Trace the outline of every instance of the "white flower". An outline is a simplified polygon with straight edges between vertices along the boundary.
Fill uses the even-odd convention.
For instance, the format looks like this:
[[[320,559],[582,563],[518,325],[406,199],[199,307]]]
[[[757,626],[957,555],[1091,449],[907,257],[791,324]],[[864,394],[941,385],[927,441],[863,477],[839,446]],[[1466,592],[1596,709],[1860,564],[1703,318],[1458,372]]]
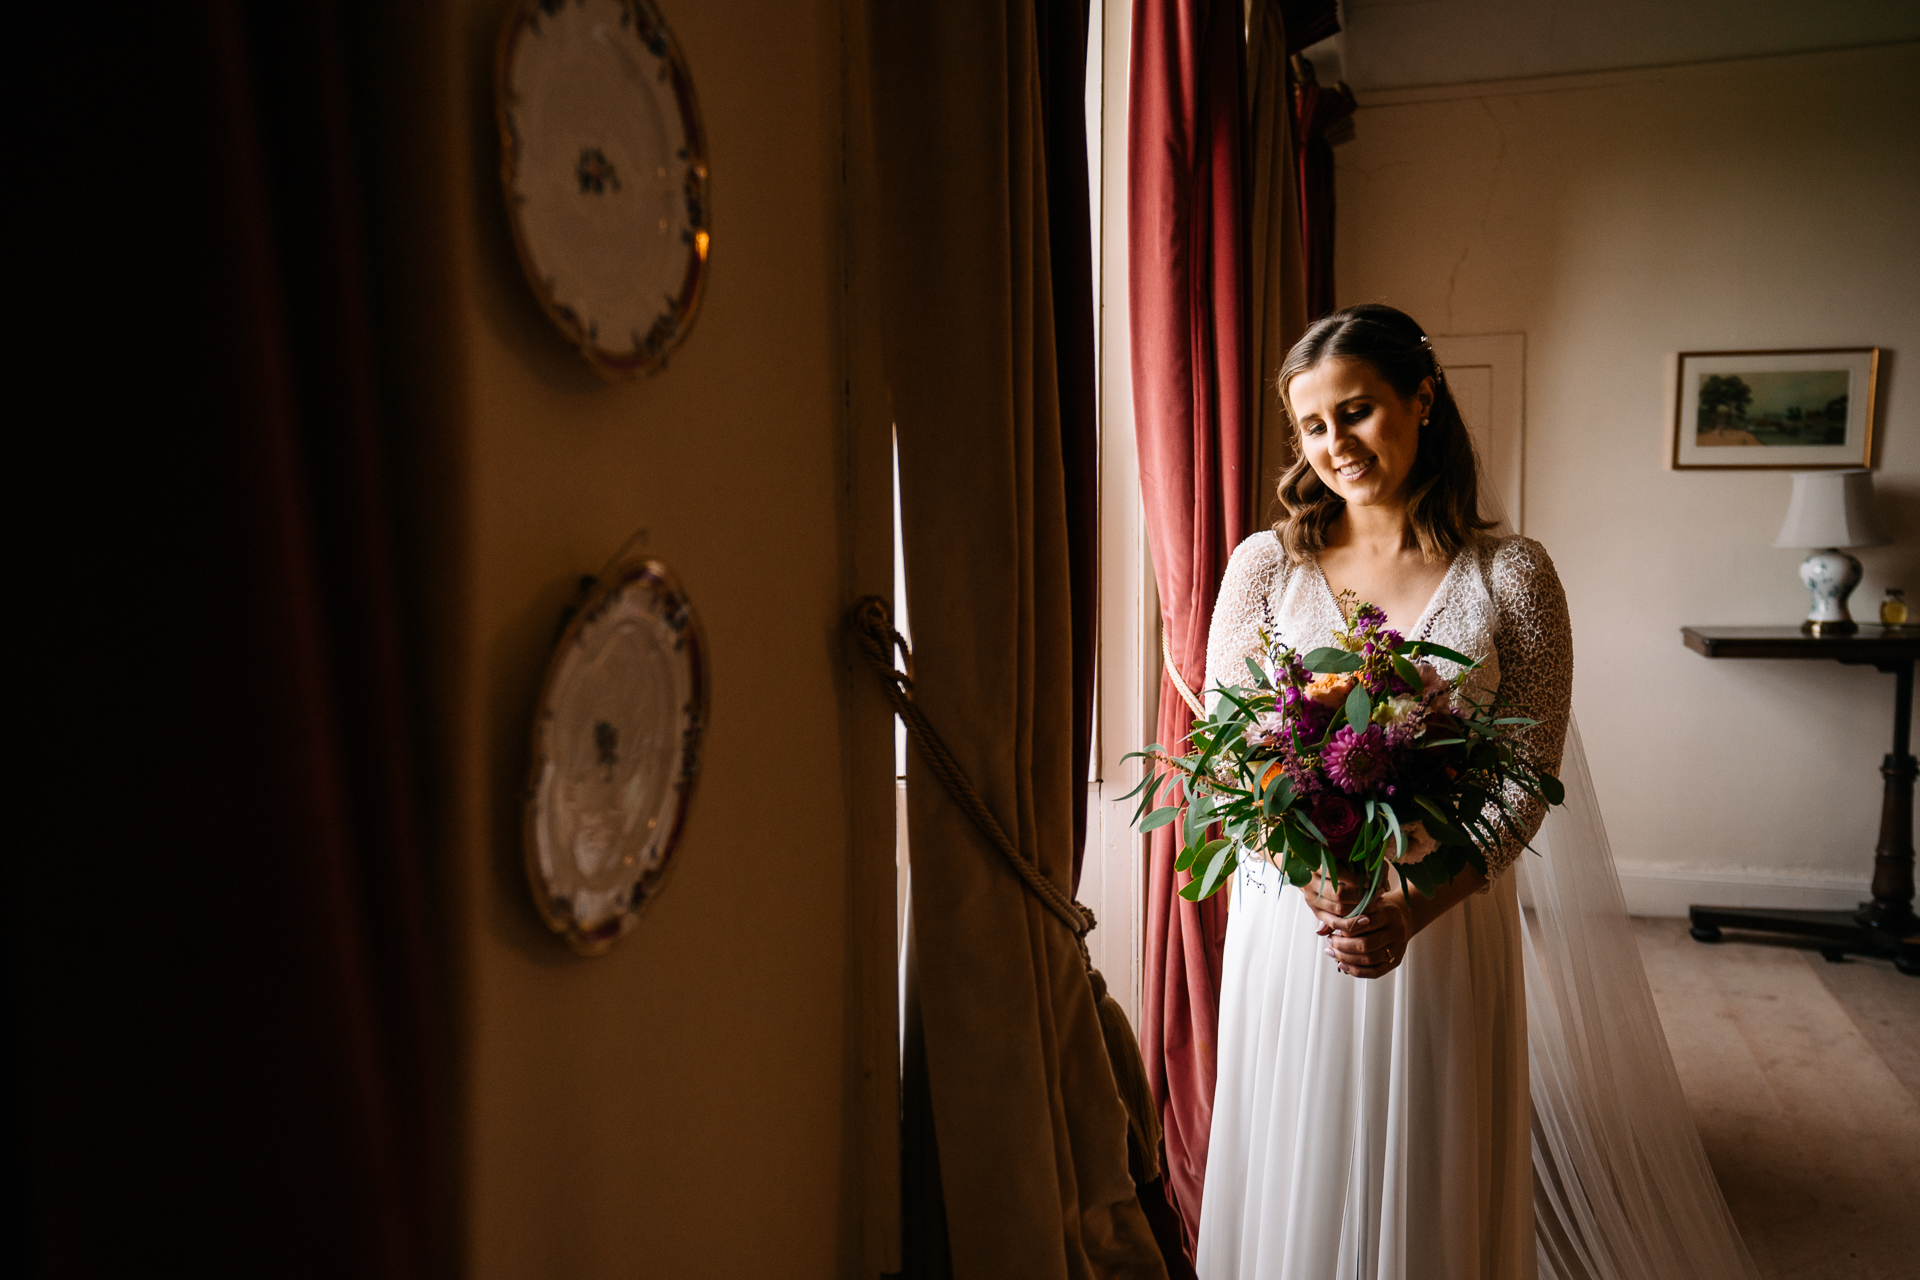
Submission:
[[[1374,708],[1371,719],[1373,723],[1389,728],[1413,723],[1423,710],[1423,704],[1419,698],[1406,695],[1397,695],[1385,699]]]
[[[1420,862],[1439,847],[1438,841],[1427,830],[1421,821],[1401,825],[1402,846],[1398,857],[1393,854],[1390,842],[1388,856],[1390,861],[1403,865],[1408,865]]]
[[[1250,743],[1259,746],[1275,746],[1281,742],[1284,726],[1283,719],[1277,711],[1269,711],[1260,715],[1247,732],[1246,737]]]

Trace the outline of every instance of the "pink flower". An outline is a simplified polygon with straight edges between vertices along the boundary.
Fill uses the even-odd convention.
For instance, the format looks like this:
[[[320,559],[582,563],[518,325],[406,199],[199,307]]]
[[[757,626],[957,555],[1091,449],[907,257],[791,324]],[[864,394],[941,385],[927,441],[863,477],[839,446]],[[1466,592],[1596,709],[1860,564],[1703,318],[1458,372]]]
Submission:
[[[1389,745],[1384,731],[1377,726],[1368,726],[1364,732],[1356,732],[1350,724],[1336,731],[1323,756],[1323,763],[1328,779],[1350,795],[1363,792],[1388,778],[1392,770]]]
[[[1449,686],[1449,681],[1438,672],[1436,668],[1424,660],[1413,663],[1422,678],[1421,696],[1425,699],[1430,699],[1435,695],[1445,692]]]

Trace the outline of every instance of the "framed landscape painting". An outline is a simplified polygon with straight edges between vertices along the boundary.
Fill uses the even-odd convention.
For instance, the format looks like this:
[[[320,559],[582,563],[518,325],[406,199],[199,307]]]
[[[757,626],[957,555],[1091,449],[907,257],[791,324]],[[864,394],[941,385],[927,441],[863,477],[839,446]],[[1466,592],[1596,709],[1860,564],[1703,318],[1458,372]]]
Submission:
[[[1878,347],[1838,349],[1680,353],[1673,461],[1674,469],[1774,468],[1806,470],[1871,466]]]

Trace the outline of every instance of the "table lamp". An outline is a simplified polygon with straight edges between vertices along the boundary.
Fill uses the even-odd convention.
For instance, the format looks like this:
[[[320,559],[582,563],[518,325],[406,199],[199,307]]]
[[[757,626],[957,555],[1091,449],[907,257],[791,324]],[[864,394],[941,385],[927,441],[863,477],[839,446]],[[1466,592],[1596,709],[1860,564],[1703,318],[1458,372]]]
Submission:
[[[1873,519],[1872,474],[1865,468],[1792,473],[1793,489],[1785,520],[1772,546],[1816,549],[1800,564],[1799,575],[1811,595],[1811,609],[1801,628],[1814,636],[1849,635],[1858,629],[1848,610],[1848,597],[1861,580],[1861,563],[1842,548],[1882,545],[1890,540],[1880,534]]]

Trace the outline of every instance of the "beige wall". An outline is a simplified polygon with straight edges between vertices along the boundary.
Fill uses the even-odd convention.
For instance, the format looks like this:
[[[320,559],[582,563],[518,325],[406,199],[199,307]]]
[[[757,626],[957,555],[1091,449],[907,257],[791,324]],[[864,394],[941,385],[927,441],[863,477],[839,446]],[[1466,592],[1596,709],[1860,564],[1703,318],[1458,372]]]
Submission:
[[[1455,88],[1362,93],[1352,141],[1338,147],[1338,300],[1401,305],[1437,334],[1526,334],[1525,528],[1553,553],[1571,601],[1579,656],[1574,698],[1615,849],[1641,909],[1795,886],[1801,900],[1853,901],[1869,874],[1894,697],[1891,676],[1831,663],[1706,661],[1680,646],[1682,624],[1795,623],[1807,607],[1794,570],[1803,552],[1769,547],[1785,511],[1790,481],[1772,472],[1676,472],[1668,469],[1677,351],[1872,345],[1883,347],[1877,489],[1894,546],[1860,552],[1867,576],[1854,608],[1870,618],[1887,584],[1920,596],[1920,399],[1912,383],[1920,326],[1920,45]]]
[[[1920,38],[1920,4],[1907,0],[1705,0],[1341,0],[1342,49],[1348,83],[1363,89],[1445,84],[1642,67],[1662,67],[1715,60],[1857,47]]]
[[[389,253],[410,291],[398,317],[412,352],[404,389],[425,441],[414,466],[413,496],[430,602],[433,756],[458,986],[466,1272],[475,1277],[806,1276],[848,1273],[860,1246],[852,1164],[848,821],[838,620],[846,594],[843,344],[839,326],[839,39],[835,5],[716,0],[667,8],[692,69],[711,142],[714,218],[711,283],[691,337],[663,374],[614,387],[601,381],[543,318],[515,261],[498,187],[490,76],[501,0],[453,0],[386,37],[388,91],[399,110],[389,138]],[[676,569],[703,618],[710,646],[713,714],[699,793],[673,875],[636,932],[603,959],[579,960],[541,926],[528,900],[519,835],[530,714],[560,613],[577,583],[643,527],[649,549]]]

